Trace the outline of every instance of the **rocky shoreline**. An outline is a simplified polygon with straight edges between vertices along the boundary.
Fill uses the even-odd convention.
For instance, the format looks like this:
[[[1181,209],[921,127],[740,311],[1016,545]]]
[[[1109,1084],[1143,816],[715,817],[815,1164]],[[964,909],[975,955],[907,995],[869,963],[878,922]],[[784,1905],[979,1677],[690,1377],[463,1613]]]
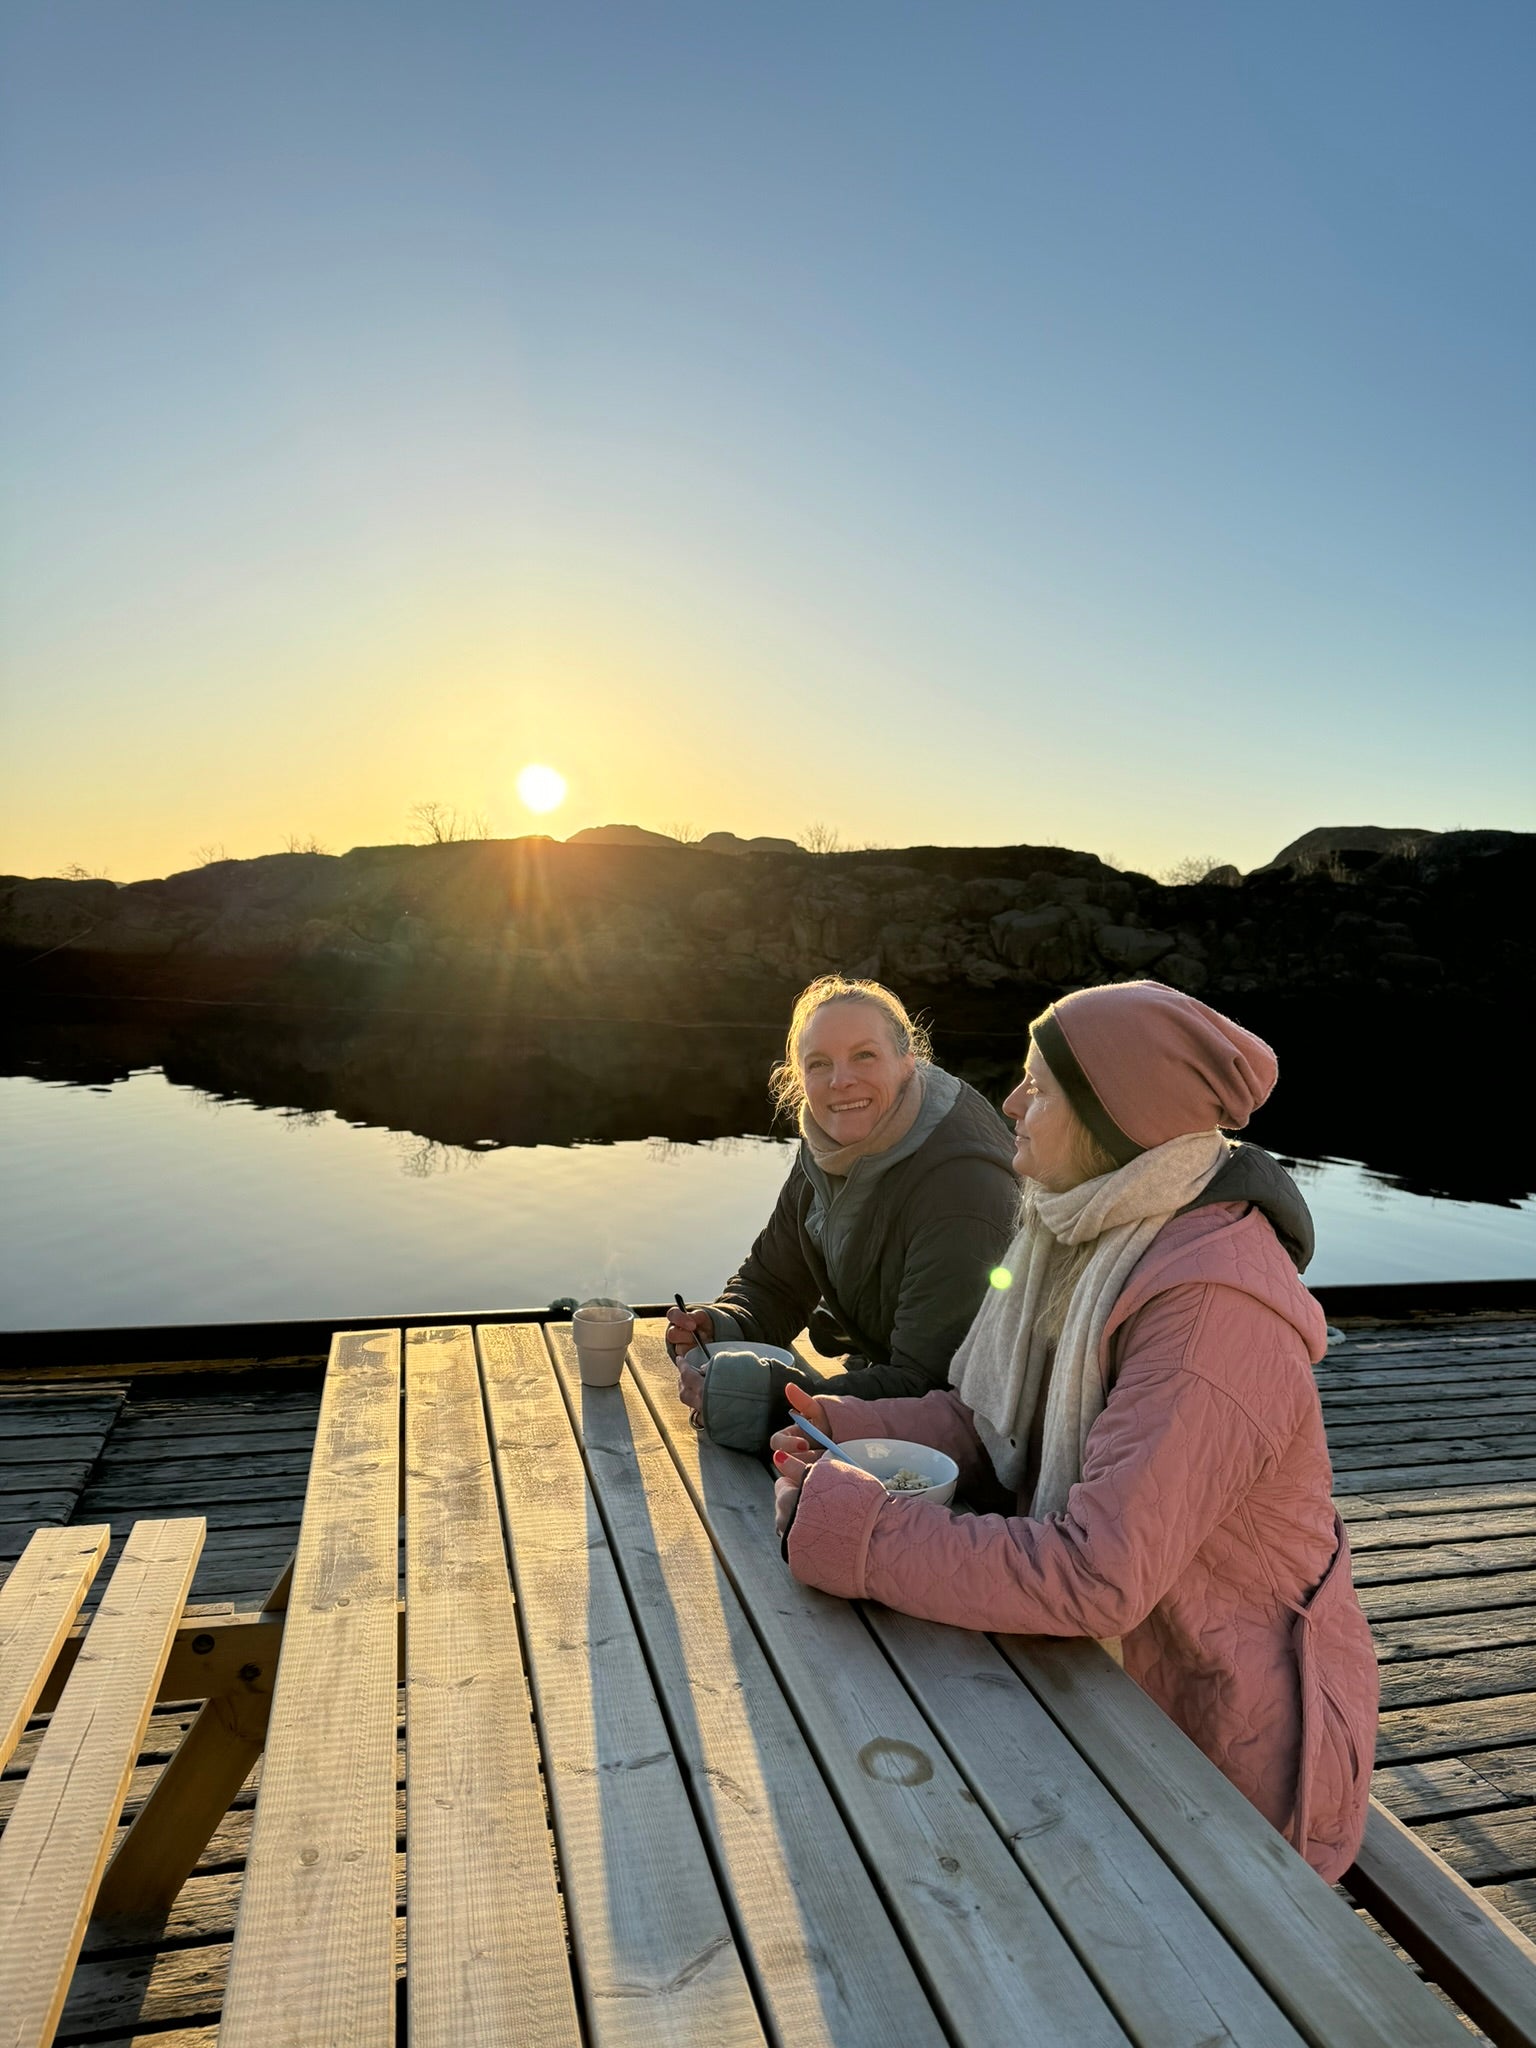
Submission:
[[[1441,834],[1407,850],[1345,849],[1175,887],[1061,847],[927,848],[868,853],[718,852],[705,847],[562,843],[542,838],[356,849],[342,856],[296,853],[218,862],[152,882],[0,878],[0,969],[12,998],[76,991],[155,997],[418,1005],[526,1016],[748,1021],[781,1014],[785,997],[813,975],[834,969],[881,978],[914,1002],[940,1006],[954,1028],[976,1028],[1071,987],[1150,974],[1217,1002],[1262,995],[1472,996],[1521,1004],[1536,992],[1536,835],[1488,831]]]

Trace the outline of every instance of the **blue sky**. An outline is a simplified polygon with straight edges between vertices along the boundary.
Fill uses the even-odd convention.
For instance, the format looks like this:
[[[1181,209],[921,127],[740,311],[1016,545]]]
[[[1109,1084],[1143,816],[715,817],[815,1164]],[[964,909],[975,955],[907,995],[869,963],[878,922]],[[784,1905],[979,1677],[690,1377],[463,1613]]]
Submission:
[[[485,814],[498,834],[538,829],[511,787],[524,761],[550,760],[571,784],[555,832],[614,819],[798,835],[821,820],[855,843],[1063,841],[1152,870],[1197,851],[1253,866],[1314,823],[1536,826],[1536,277],[1531,223],[1536,14],[1527,4],[862,5],[368,5],[73,3],[9,9],[0,54],[9,301],[2,330],[6,869],[46,873],[75,860],[123,879],[187,865],[201,845],[255,854],[311,832],[331,848],[406,837],[409,803],[430,796]]]

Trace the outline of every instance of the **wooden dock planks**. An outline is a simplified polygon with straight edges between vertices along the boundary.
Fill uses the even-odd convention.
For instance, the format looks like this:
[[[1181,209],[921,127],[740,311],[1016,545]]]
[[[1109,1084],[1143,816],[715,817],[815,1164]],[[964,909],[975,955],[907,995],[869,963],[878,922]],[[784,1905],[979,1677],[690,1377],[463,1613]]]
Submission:
[[[320,1417],[257,1809],[229,1972],[220,2048],[393,2048],[395,2037],[394,1795],[396,1714],[400,1395],[400,1334],[390,1331],[339,1333],[334,1340]]]
[[[79,1499],[125,1399],[126,1385],[97,1383],[90,1388],[70,1387],[58,1390],[24,1381],[13,1386],[0,1385],[0,1580],[6,1577],[39,1525],[63,1526],[74,1518],[86,1523],[112,1518],[79,1513]],[[137,1507],[121,1520],[148,1517]]]
[[[140,1523],[135,1525],[0,1842],[0,2043],[5,2048],[45,2048],[52,2039],[159,1684],[194,1571],[204,1532],[200,1520]]]
[[[472,1333],[467,1326],[408,1331],[406,1354],[406,1671],[408,1786],[407,1935],[409,2027],[413,2048],[580,2048],[581,2041],[503,1537]]]
[[[1336,1469],[1337,1503],[1349,1524],[1355,1574],[1383,1668],[1376,1791],[1384,1807],[1529,1934],[1536,1934],[1536,1783],[1499,1763],[1536,1747],[1536,1492],[1530,1450],[1536,1406],[1536,1325],[1528,1321],[1357,1331],[1316,1369]]]

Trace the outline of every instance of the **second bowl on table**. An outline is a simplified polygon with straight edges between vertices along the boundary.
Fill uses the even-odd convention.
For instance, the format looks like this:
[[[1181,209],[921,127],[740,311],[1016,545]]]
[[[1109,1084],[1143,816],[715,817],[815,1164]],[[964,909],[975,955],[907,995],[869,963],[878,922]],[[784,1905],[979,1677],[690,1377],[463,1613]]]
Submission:
[[[952,1458],[936,1449],[909,1441],[879,1437],[841,1441],[838,1450],[854,1464],[881,1480],[893,1495],[906,1498],[924,1498],[943,1506],[952,1500],[958,1480],[958,1466]]]
[[[793,1352],[781,1347],[733,1338],[711,1339],[709,1361],[698,1344],[680,1360],[683,1363],[705,1372],[715,1353],[726,1351],[737,1353],[747,1352],[760,1360],[794,1366],[799,1362]]]

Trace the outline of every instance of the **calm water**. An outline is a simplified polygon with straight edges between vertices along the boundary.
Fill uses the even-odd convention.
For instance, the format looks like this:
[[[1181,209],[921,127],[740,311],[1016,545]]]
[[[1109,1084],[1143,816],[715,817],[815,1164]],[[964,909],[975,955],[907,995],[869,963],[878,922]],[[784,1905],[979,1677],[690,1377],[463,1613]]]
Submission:
[[[332,1110],[285,1110],[175,1085],[156,1068],[90,1086],[13,1075],[0,1080],[0,1134],[6,1158],[0,1284],[7,1328],[43,1328],[502,1309],[601,1292],[643,1301],[708,1294],[731,1269],[766,1216],[793,1154],[788,1143],[758,1136],[531,1146],[451,1144],[348,1122]],[[1527,1277],[1536,1271],[1536,1207],[1412,1195],[1354,1162],[1299,1162],[1295,1169],[1317,1220],[1320,1252],[1308,1277],[1317,1283]]]

